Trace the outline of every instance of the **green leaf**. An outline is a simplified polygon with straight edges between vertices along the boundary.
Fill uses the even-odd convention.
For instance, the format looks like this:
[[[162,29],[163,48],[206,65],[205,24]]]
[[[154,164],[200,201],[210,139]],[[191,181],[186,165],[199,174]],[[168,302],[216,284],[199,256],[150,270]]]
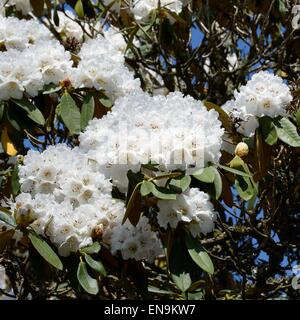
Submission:
[[[278,137],[275,126],[272,119],[268,117],[263,117],[259,119],[260,127],[261,127],[262,135],[263,138],[266,143],[272,146],[273,145],[277,142],[278,138]]]
[[[162,290],[153,286],[148,286],[148,291],[152,293],[164,295],[173,295],[174,293],[170,291],[164,290]]]
[[[94,254],[98,253],[101,249],[101,245],[97,242],[95,242],[91,245],[80,249],[81,252],[88,254]]]
[[[178,188],[183,192],[189,187],[191,181],[191,177],[187,175],[183,176],[171,179],[171,180],[169,184],[171,189],[172,186]]]
[[[185,240],[186,245],[189,254],[193,260],[201,269],[210,274],[214,274],[214,267],[212,262],[208,254],[203,248],[199,241],[195,238],[193,238],[190,234],[186,233]]]
[[[159,199],[168,200],[176,200],[176,193],[168,189],[161,187],[155,186],[152,192],[155,197]]]
[[[11,226],[16,227],[16,222],[13,216],[12,217],[12,213],[7,209],[0,207],[0,220],[6,223]]]
[[[154,191],[155,186],[152,182],[148,181],[144,180],[146,181],[143,181],[141,185],[140,192],[143,197],[149,194]]]
[[[81,116],[80,120],[81,130],[84,130],[88,124],[88,123],[92,118],[94,114],[94,110],[95,106],[94,99],[92,94],[87,94],[84,99],[83,102],[81,112]]]
[[[233,174],[247,177],[251,177],[251,174],[235,169],[225,166],[218,164],[217,166],[220,168],[225,170],[226,171],[233,173]]]
[[[136,226],[139,220],[141,213],[141,196],[139,192],[139,188],[142,183],[143,182],[139,182],[135,187],[131,195],[127,204],[126,210],[122,223],[123,225],[127,219],[128,218],[133,225]]]
[[[101,261],[97,261],[95,260],[90,256],[86,254],[85,256],[85,260],[90,267],[96,271],[104,276],[108,275],[107,274],[107,273],[104,266]]]
[[[43,125],[45,124],[45,119],[43,115],[37,107],[27,99],[18,100],[12,99],[13,102],[27,112],[29,118],[38,124]]]
[[[100,94],[99,99],[100,103],[105,107],[107,108],[111,108],[112,107],[112,103],[110,99],[106,96],[104,94]]]
[[[296,122],[299,127],[300,125],[300,108],[299,108],[296,113],[295,115],[296,119]]]
[[[75,8],[74,8],[79,18],[83,18],[84,16],[84,12],[83,5],[81,0],[78,0],[75,6]]]
[[[213,183],[215,178],[215,171],[213,167],[210,166],[199,170],[198,170],[193,174],[194,178],[195,178],[200,181],[206,183]]]
[[[77,271],[77,278],[80,284],[84,290],[90,294],[95,295],[99,292],[99,289],[98,282],[93,278],[89,275],[86,267],[86,263],[82,261],[80,261]]]
[[[275,126],[277,134],[280,140],[289,145],[293,147],[300,147],[300,137],[294,124],[291,122],[286,118],[282,118],[281,120],[274,121]]]
[[[75,102],[69,93],[65,92],[62,97],[59,105],[61,117],[66,126],[69,130],[71,134],[79,134],[81,129],[80,126],[80,117],[81,119],[80,111]]]
[[[257,185],[253,179],[251,175],[251,177],[240,176],[236,176],[235,185],[238,192],[242,199],[246,200],[247,201],[253,198],[257,193]],[[250,174],[250,171],[247,165],[240,157],[236,156],[230,161],[230,167],[233,168],[237,169],[246,173]]]
[[[277,0],[276,2],[276,6],[278,9],[279,13],[283,16],[287,13],[288,9],[286,8],[285,1],[283,0]]]
[[[247,201],[251,200],[255,195],[256,194],[252,184],[249,178],[246,178],[238,176],[235,181],[235,184],[237,191],[241,197],[243,199]]]
[[[49,263],[56,268],[60,270],[63,270],[63,265],[59,257],[47,243],[46,241],[33,232],[30,232],[28,236],[31,241],[32,244],[39,254]]]
[[[177,287],[183,292],[186,292],[190,287],[192,283],[192,279],[190,273],[191,267],[189,262],[193,263],[191,260],[185,247],[181,240],[179,235],[175,236],[174,243],[171,249],[167,249],[172,251],[169,254],[169,270],[172,278]]]
[[[57,92],[61,90],[61,86],[59,86],[56,84],[49,84],[44,87],[43,95],[51,94]]]
[[[11,181],[11,186],[13,195],[17,195],[20,189],[19,177],[18,174],[19,170],[17,165],[16,165],[12,172]]]
[[[17,114],[17,112],[16,108],[6,108],[6,116],[8,120],[8,121],[13,128],[18,131],[22,131],[24,125],[23,124],[23,120],[22,122],[19,118],[21,117]]]
[[[219,118],[222,123],[224,128],[229,132],[233,131],[232,130],[233,124],[231,119],[229,115],[219,106],[213,103],[207,101],[203,101],[203,103],[208,110],[209,110],[213,109],[219,113]]]
[[[59,19],[58,10],[59,6],[57,4],[54,9],[53,17],[54,23],[58,28],[59,25]]]
[[[212,167],[215,172],[214,179],[213,184],[214,182],[215,192],[215,196],[217,200],[221,195],[222,193],[222,180],[221,176],[219,172],[216,168]]]

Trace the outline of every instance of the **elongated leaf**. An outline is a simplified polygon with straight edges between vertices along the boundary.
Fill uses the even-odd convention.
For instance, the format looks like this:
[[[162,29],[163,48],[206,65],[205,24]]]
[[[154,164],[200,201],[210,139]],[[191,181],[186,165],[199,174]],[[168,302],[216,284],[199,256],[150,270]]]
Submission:
[[[43,95],[51,94],[57,92],[61,90],[61,86],[59,85],[54,84],[50,84],[46,86],[45,87],[43,93]]]
[[[139,188],[142,183],[143,182],[137,183],[131,195],[127,204],[126,210],[122,223],[123,225],[127,219],[128,218],[131,223],[135,226],[138,222],[141,214],[141,196],[139,192]]]
[[[175,193],[168,189],[156,186],[155,187],[152,192],[155,197],[159,199],[168,200],[176,200],[176,193]]]
[[[54,9],[53,16],[53,20],[55,25],[58,26],[59,26],[59,21],[58,8],[59,8],[57,4]]]
[[[183,192],[189,187],[191,181],[191,177],[187,175],[185,176],[183,176],[171,179],[170,183],[169,184],[171,189],[172,186],[178,188]]]
[[[39,109],[32,103],[28,100],[27,99],[17,100],[13,99],[12,101],[17,105],[27,112],[29,118],[38,124],[43,125],[45,124],[45,119],[43,115]]]
[[[212,262],[209,256],[202,246],[198,240],[187,233],[186,232],[185,241],[186,245],[189,254],[195,263],[202,269],[206,272],[210,274],[214,274],[214,267]]]
[[[233,131],[232,130],[233,125],[232,121],[227,113],[219,106],[213,103],[207,101],[203,101],[203,103],[208,110],[209,110],[213,109],[219,113],[219,119],[220,119],[222,123],[224,128],[229,132]]]
[[[112,103],[110,99],[103,94],[100,94],[99,96],[99,100],[104,107],[109,109],[110,108],[112,107]]]
[[[149,181],[145,181],[147,180],[143,181],[141,185],[140,192],[142,196],[145,196],[149,194],[153,191],[155,187],[153,183]]]
[[[163,295],[173,295],[174,293],[170,291],[162,290],[153,286],[148,286],[148,290],[149,292]]]
[[[88,254],[94,254],[98,253],[101,249],[101,245],[97,242],[95,242],[91,245],[80,249],[80,251],[85,253]]]
[[[16,196],[19,192],[20,188],[19,177],[18,172],[19,172],[17,164],[14,168],[13,172],[12,170],[11,182],[11,186],[13,195],[15,195]]]
[[[245,172],[229,167],[218,164],[218,167],[224,169],[226,171],[233,173],[233,174],[247,177],[251,177],[251,174]]]
[[[1,137],[1,141],[4,151],[10,156],[15,156],[18,152],[14,145],[9,136],[8,137],[7,127],[4,127],[2,130]]]
[[[272,119],[268,117],[263,117],[259,119],[259,121],[263,138],[266,143],[272,146],[273,145],[277,142],[278,138],[277,132],[274,124]]]
[[[300,126],[300,108],[299,108],[296,113],[295,115],[296,119],[297,125]]]
[[[192,283],[192,279],[190,274],[191,270],[191,266],[189,262],[193,263],[190,258],[188,252],[179,236],[175,236],[173,248],[168,248],[169,260],[169,270],[172,278],[177,287],[183,292],[186,292],[190,287]]]
[[[84,99],[81,111],[81,116],[80,120],[81,130],[83,131],[86,127],[87,126],[89,121],[93,118],[95,105],[93,95],[89,94],[87,94]]]
[[[257,185],[253,179],[251,175],[251,177],[240,176],[236,176],[235,185],[238,192],[242,199],[246,200],[247,201],[253,198],[257,193]],[[236,156],[231,160],[230,165],[230,167],[243,171],[249,174],[251,174],[247,165],[240,157]]]
[[[222,192],[222,180],[221,176],[219,172],[216,168],[212,167],[215,172],[214,179],[213,184],[214,182],[215,192],[215,196],[217,200],[220,196]]]
[[[251,200],[255,195],[255,191],[251,182],[249,178],[240,177],[240,176],[236,178],[235,183],[236,188],[241,198],[247,201]]]
[[[71,134],[79,134],[81,129],[80,126],[80,117],[81,119],[80,111],[75,102],[69,93],[65,92],[62,97],[59,105],[61,117],[66,126],[69,130]]]
[[[213,167],[208,167],[201,169],[195,172],[193,175],[196,179],[202,182],[207,183],[213,183],[213,182],[215,178],[215,171]]]
[[[0,220],[10,225],[15,227],[16,226],[16,222],[13,216],[12,216],[10,211],[4,208],[0,207]]]
[[[83,5],[81,0],[78,0],[75,6],[75,8],[74,8],[79,18],[85,17],[84,16],[84,12]]]
[[[21,121],[20,116],[18,113],[16,109],[18,108],[7,108],[5,109],[6,113],[6,116],[9,123],[15,130],[20,131],[24,128],[24,124],[22,120]]]
[[[34,247],[43,258],[49,263],[56,268],[60,270],[63,270],[63,265],[59,257],[58,256],[47,243],[47,242],[40,237],[35,233],[34,232],[30,232],[28,236],[31,241],[31,242]]]
[[[300,147],[300,137],[294,124],[291,122],[286,118],[282,118],[282,119],[278,121],[274,121],[274,123],[276,127],[276,131],[279,138],[282,141],[293,147]]]
[[[92,258],[92,257],[86,254],[85,256],[85,260],[88,265],[93,269],[104,276],[108,275],[107,274],[107,273],[104,266],[101,261],[97,261]]]
[[[8,243],[12,238],[15,232],[14,228],[9,230],[5,230],[7,231],[0,232],[0,254],[2,253]]]
[[[99,292],[99,289],[98,282],[93,278],[89,275],[86,267],[86,263],[82,261],[79,264],[77,271],[77,278],[80,284],[84,290],[90,294],[95,295]]]

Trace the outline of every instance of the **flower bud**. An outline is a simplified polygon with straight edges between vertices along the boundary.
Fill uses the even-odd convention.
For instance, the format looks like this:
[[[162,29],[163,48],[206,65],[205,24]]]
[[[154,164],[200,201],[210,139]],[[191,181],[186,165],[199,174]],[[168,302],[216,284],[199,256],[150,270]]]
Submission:
[[[247,156],[249,152],[249,148],[247,144],[243,142],[239,142],[241,143],[238,143],[235,149],[235,155],[240,157],[241,158],[245,157]]]

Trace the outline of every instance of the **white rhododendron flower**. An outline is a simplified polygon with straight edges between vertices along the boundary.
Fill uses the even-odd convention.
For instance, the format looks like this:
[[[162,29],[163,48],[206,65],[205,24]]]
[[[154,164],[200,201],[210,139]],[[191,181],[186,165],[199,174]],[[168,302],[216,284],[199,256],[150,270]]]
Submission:
[[[78,41],[82,41],[83,37],[83,31],[81,27],[78,23],[73,20],[76,19],[75,15],[70,11],[69,11],[65,13],[61,11],[57,11],[59,22],[58,26],[57,27],[53,21],[54,26],[56,31],[62,36],[68,38],[74,38],[78,40]]]
[[[88,163],[88,158],[80,154],[76,148],[72,150],[64,145],[51,146],[45,151],[41,153],[30,150],[24,159],[24,165],[19,167],[19,174],[22,194],[17,195],[14,207],[16,222],[29,224],[38,233],[49,238],[58,248],[60,254],[66,256],[82,247],[92,243],[91,235],[95,227],[110,213],[122,217],[124,213],[124,205],[111,197],[112,184],[100,173],[94,173]]]
[[[52,83],[58,85],[60,81],[64,80],[71,73],[72,63],[70,53],[65,51],[64,47],[60,45],[58,41],[54,40],[45,41],[40,41],[35,44],[30,46],[22,51],[11,49],[0,53],[0,100],[7,100],[11,98],[17,99],[21,99],[25,91],[29,96],[34,97],[38,95],[39,91],[43,89],[44,85]]]
[[[24,159],[24,165],[19,167],[19,175],[21,187],[21,192],[11,206],[17,223],[23,225],[29,225],[39,234],[47,238],[58,247],[59,254],[63,256],[69,256],[72,252],[76,252],[81,248],[92,244],[92,236],[94,231],[101,236],[104,242],[113,254],[121,253],[125,259],[133,258],[137,260],[147,260],[152,261],[160,253],[161,247],[157,234],[151,231],[151,227],[146,217],[141,218],[139,223],[135,228],[128,221],[122,226],[122,220],[125,213],[124,203],[111,197],[112,185],[101,172],[93,170],[89,163],[89,158],[79,152],[78,148],[71,149],[65,145],[61,144],[55,146],[51,146],[42,153],[30,150]],[[134,242],[139,251],[133,253],[129,241]],[[127,243],[122,243],[120,235],[125,235]]]
[[[162,253],[162,247],[160,242],[155,232],[151,231],[151,227],[147,218],[145,217],[141,217],[138,223],[135,227],[128,221],[123,225],[119,224],[116,226],[111,238],[111,247],[112,253],[121,252],[122,256],[125,260],[129,259],[142,260],[146,260],[150,262],[154,261],[155,257]]]
[[[116,47],[112,40],[107,40],[107,34],[106,37],[99,36],[95,39],[91,39],[84,43],[79,54],[81,60],[77,68],[73,68],[73,72],[71,79],[73,86],[77,88],[94,88],[97,90],[104,90],[108,97],[113,100],[132,91],[140,90],[140,82],[138,79],[134,79],[133,73],[125,66],[125,59],[119,48],[119,43]]]
[[[123,36],[119,30],[112,26],[106,30],[103,31],[103,34],[105,38],[115,49],[123,54],[124,54],[127,46],[127,44]]]
[[[22,50],[40,41],[47,41],[54,38],[50,31],[42,24],[36,20],[32,19],[30,20],[20,19],[13,17],[9,17],[5,18],[0,16],[0,42],[3,47],[4,45],[6,49],[13,49]]]
[[[117,100],[111,112],[102,118],[92,120],[84,132],[80,136],[80,150],[98,163],[107,177],[112,178],[114,183],[124,193],[128,184],[126,173],[130,170],[136,172],[140,170],[141,164],[147,164],[151,162],[159,165],[160,170],[166,172],[174,170],[185,170],[191,167],[201,168],[209,162],[217,163],[220,157],[221,138],[223,134],[217,113],[213,110],[209,111],[199,102],[190,97],[185,97],[179,92],[171,93],[167,97],[159,95],[152,97],[145,93],[137,92]]]
[[[139,21],[147,18],[153,10],[157,9],[159,5],[159,0],[131,0],[122,4],[122,9],[129,9],[133,14],[135,19]],[[162,8],[166,8],[171,11],[177,14],[181,13],[183,6],[189,1],[183,0],[160,0],[160,5]],[[119,1],[111,0],[104,0],[103,3],[106,6],[110,6],[110,10],[114,11],[118,13],[120,12],[121,5],[120,4]]]
[[[214,222],[216,219],[217,215],[213,208],[213,206],[209,200],[209,196],[196,188],[192,188],[177,196],[177,200],[159,200],[157,204],[159,211],[157,217],[159,225],[166,230],[168,227],[176,228],[179,222],[185,223],[193,236],[201,235],[200,233],[206,234],[212,231],[214,227]]]
[[[258,117],[267,116],[274,118],[278,116],[285,116],[286,112],[285,108],[292,100],[291,93],[289,87],[285,84],[281,78],[266,71],[262,71],[253,75],[251,80],[248,81],[246,85],[241,87],[239,91],[234,91],[234,99],[227,102],[223,107],[223,109],[239,122],[237,126],[237,131],[246,136],[250,136],[254,135],[256,129],[259,125],[257,119]]]
[[[158,8],[159,2],[158,0],[134,0],[132,4],[132,8],[131,10],[133,13],[136,20],[142,20],[148,17],[151,12],[152,11]],[[175,0],[160,0],[160,4],[162,8],[166,8],[175,13],[178,14],[182,11],[183,3],[185,1]]]

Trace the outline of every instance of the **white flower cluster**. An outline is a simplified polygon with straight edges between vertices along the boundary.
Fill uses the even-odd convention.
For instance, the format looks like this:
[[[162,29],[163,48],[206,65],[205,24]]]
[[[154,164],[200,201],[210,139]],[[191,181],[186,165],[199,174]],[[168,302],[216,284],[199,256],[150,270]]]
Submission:
[[[81,27],[74,19],[76,19],[75,15],[71,12],[69,11],[65,13],[61,11],[57,11],[59,22],[58,26],[55,25],[54,21],[52,21],[56,31],[64,38],[74,38],[78,40],[78,41],[82,41],[84,33],[83,34],[83,30]]]
[[[128,2],[128,5],[124,6],[125,9],[129,9],[133,14],[135,19],[138,21],[145,20],[150,14],[154,10],[158,8],[159,4],[159,0],[132,0]],[[184,0],[160,0],[160,4],[162,8],[166,8],[174,13],[179,14],[182,10],[183,5],[188,1]],[[112,0],[103,0],[104,6],[110,6],[111,10],[119,12],[120,8],[118,1]]]
[[[140,82],[138,79],[134,79],[133,74],[125,65],[125,60],[123,54],[118,49],[120,44],[115,45],[112,40],[107,40],[107,37],[99,36],[95,39],[91,39],[84,43],[79,54],[80,60],[78,67],[73,69],[73,73],[70,79],[75,88],[94,88],[97,90],[104,90],[107,95],[113,100],[132,91],[140,90]]]
[[[36,20],[32,19],[30,20],[20,19],[13,17],[9,17],[5,18],[0,16],[0,43],[2,48],[3,46],[6,50],[13,49],[22,50],[40,41],[47,41],[53,38],[52,34],[46,27]]]
[[[94,228],[109,215],[123,215],[124,207],[122,203],[116,202],[111,197],[111,183],[100,173],[93,172],[88,163],[88,159],[79,153],[77,148],[72,150],[64,145],[50,146],[43,154],[30,150],[24,159],[24,165],[20,167],[19,174],[22,193],[17,196],[14,209],[16,221],[22,224],[30,223],[32,228],[38,233],[48,237],[58,248],[61,255],[66,256],[84,246],[91,244],[92,240],[91,236]]]
[[[261,71],[258,73],[254,74],[252,78],[246,85],[241,87],[239,91],[234,91],[234,99],[227,102],[223,107],[224,110],[240,122],[238,125],[237,131],[246,136],[253,136],[256,129],[259,125],[257,117],[268,116],[273,118],[279,116],[284,116],[286,113],[285,107],[291,102],[292,98],[289,87],[285,84],[281,78],[266,71]]]
[[[8,7],[13,6],[17,9],[15,10],[22,12],[23,15],[25,15],[29,14],[32,10],[30,0],[0,0],[0,7]]]
[[[214,229],[214,222],[218,216],[215,212],[207,194],[195,188],[190,188],[182,194],[178,195],[176,201],[172,200],[159,200],[157,204],[159,211],[157,216],[159,225],[165,229],[169,226],[172,228],[176,228],[179,222],[185,223],[190,232],[194,237],[202,233],[206,235]]]
[[[109,28],[103,31],[103,34],[105,38],[110,44],[112,46],[116,49],[115,50],[123,54],[124,54],[126,50],[127,44],[123,36],[120,31],[116,28],[112,26],[109,27]]]
[[[56,84],[68,77],[73,63],[70,54],[55,40],[50,40],[46,41],[40,41],[35,44],[30,46],[22,51],[11,49],[0,53],[0,100],[7,100],[11,98],[20,99],[23,97],[23,93],[26,92],[29,96],[34,97],[38,95],[39,91],[43,89],[44,86],[51,83]]]
[[[111,249],[113,253],[120,251],[126,258],[145,259],[151,259],[158,254],[159,241],[155,233],[150,230],[150,226],[145,219],[136,228],[128,223],[123,226],[121,224],[125,211],[123,202],[113,199],[111,195],[112,185],[101,172],[94,172],[89,163],[89,159],[78,151],[78,147],[72,150],[65,145],[50,146],[50,147],[42,153],[30,150],[24,159],[24,165],[19,167],[19,174],[21,186],[21,191],[12,207],[17,223],[24,225],[30,225],[38,234],[48,237],[52,243],[56,245],[60,255],[67,256],[81,248],[91,244],[93,232],[97,229],[97,234],[101,233],[103,240]],[[120,232],[126,233],[126,229],[130,231],[127,235],[127,241],[140,238],[139,248],[148,248],[143,255],[130,254],[122,247],[119,236]],[[145,231],[148,239],[142,244],[142,235]]]
[[[95,119],[90,122],[85,132],[80,135],[80,149],[92,159],[101,165],[103,171],[121,191],[125,192],[128,184],[126,174],[129,169],[135,172],[140,170],[141,164],[156,163],[161,171],[182,170],[192,167],[202,168],[209,162],[217,163],[220,156],[221,138],[223,134],[217,113],[213,110],[209,111],[198,101],[189,96],[185,97],[179,92],[169,94],[167,97],[160,95],[152,97],[145,93],[137,92],[117,100],[111,112],[101,119]]]
[[[159,2],[158,0],[134,0],[133,2],[132,9],[131,9],[133,13],[136,20],[143,20],[148,17],[151,12],[152,11],[158,8]],[[179,0],[160,0],[160,6],[178,14],[182,11],[183,3],[185,1]]]
[[[113,254],[117,253],[119,251],[121,252],[123,259],[127,260],[131,258],[137,260],[148,260],[151,264],[158,255],[162,253],[162,249],[161,244],[155,232],[151,231],[151,226],[148,219],[143,215],[135,227],[128,221],[123,225],[119,224],[113,229],[111,237],[111,250]]]

